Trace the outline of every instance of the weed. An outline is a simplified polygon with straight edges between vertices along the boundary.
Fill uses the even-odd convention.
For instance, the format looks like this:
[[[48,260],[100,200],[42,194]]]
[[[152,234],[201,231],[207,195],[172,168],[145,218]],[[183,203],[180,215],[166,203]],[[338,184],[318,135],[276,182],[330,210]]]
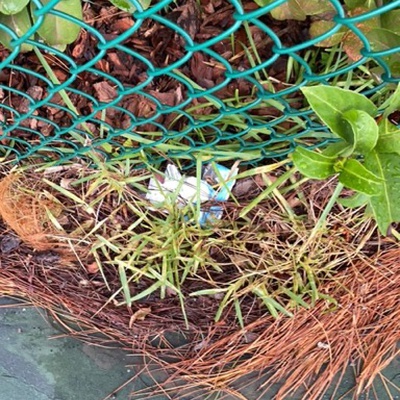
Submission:
[[[295,166],[308,177],[316,179],[324,179],[337,174],[340,184],[336,192],[338,196],[344,185],[355,191],[356,195],[351,199],[342,200],[342,204],[357,207],[368,204],[369,208],[373,213],[382,234],[386,234],[391,223],[400,221],[400,205],[398,201],[398,193],[400,186],[400,177],[398,173],[400,166],[400,149],[399,144],[400,130],[388,120],[388,116],[399,108],[400,100],[400,84],[393,95],[380,107],[383,114],[379,123],[373,118],[377,116],[377,107],[365,97],[356,93],[337,88],[320,86],[302,89],[305,95],[316,113],[330,129],[339,141],[330,145],[322,152],[318,152],[299,147],[295,151],[292,156]],[[361,162],[356,158],[361,158]]]
[[[123,0],[110,0],[111,3],[118,8],[123,11],[131,13],[135,12],[138,9],[128,0],[129,1]],[[151,5],[152,0],[139,0],[138,2],[144,11],[145,10]]]
[[[359,60],[363,57],[360,50],[368,43],[366,51],[385,52],[383,59],[395,76],[399,76],[399,57],[397,49],[400,44],[400,36],[397,22],[400,12],[396,6],[396,2],[387,1],[373,2],[366,0],[355,1],[347,0],[341,5],[337,2],[326,0],[311,1],[307,0],[289,0],[283,4],[279,4],[271,10],[271,16],[278,20],[295,20],[304,21],[307,16],[312,16],[314,20],[310,26],[309,33],[317,47],[328,48],[341,43],[349,59],[353,62]],[[340,25],[332,19],[339,7],[343,7],[343,11],[347,17],[356,19],[364,14],[370,13],[369,18],[362,18],[349,26],[346,24]],[[273,5],[274,0],[253,0],[261,7]],[[384,68],[380,67],[375,70],[380,74],[384,73]],[[383,12],[378,11],[383,7]]]
[[[110,293],[109,301],[119,306],[147,305],[159,301],[178,301],[187,327],[191,322],[191,301],[211,302],[216,322],[234,309],[239,325],[246,326],[250,314],[267,312],[276,317],[283,315],[291,316],[298,307],[312,307],[320,298],[335,305],[335,300],[319,290],[320,283],[333,276],[338,268],[350,261],[356,252],[361,252],[359,244],[346,242],[343,238],[349,236],[348,230],[368,229],[368,222],[363,222],[356,213],[349,215],[348,220],[338,223],[339,216],[322,214],[325,224],[318,224],[310,230],[317,220],[310,209],[310,198],[303,180],[297,179],[293,168],[289,168],[282,162],[244,171],[236,177],[239,186],[242,179],[256,179],[268,188],[255,201],[238,199],[231,193],[234,202],[225,204],[223,219],[204,227],[197,225],[199,212],[213,205],[196,203],[177,207],[178,188],[175,192],[167,194],[164,203],[156,208],[144,199],[149,178],[163,175],[158,171],[149,169],[132,171],[130,160],[99,165],[97,170],[83,170],[78,177],[70,176],[66,181],[51,175],[51,168],[43,181],[55,198],[60,198],[69,213],[69,231],[76,244],[87,249],[85,253],[79,252],[80,264],[101,275]],[[202,164],[200,159],[196,174],[199,178]],[[57,225],[57,215],[52,221]]]

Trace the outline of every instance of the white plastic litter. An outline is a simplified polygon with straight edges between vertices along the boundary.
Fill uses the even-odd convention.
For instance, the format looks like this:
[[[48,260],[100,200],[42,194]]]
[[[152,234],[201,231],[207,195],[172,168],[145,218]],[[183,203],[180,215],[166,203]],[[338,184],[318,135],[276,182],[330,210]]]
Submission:
[[[197,178],[191,176],[187,177],[182,175],[175,165],[168,163],[164,176],[158,179],[152,178],[149,183],[146,198],[155,206],[159,208],[163,206],[168,199],[175,198],[178,206],[182,207],[190,203],[195,204],[198,196],[201,203],[212,200],[218,202],[223,202],[228,200],[230,192],[235,184],[234,178],[238,172],[238,168],[235,166],[230,169],[218,164],[213,165],[209,164],[204,167],[200,184],[199,197],[197,186]],[[222,208],[217,205],[213,205],[209,209],[201,211],[198,220],[201,225],[204,225],[222,217]],[[219,171],[216,174],[215,170]],[[222,181],[218,178],[222,178]]]

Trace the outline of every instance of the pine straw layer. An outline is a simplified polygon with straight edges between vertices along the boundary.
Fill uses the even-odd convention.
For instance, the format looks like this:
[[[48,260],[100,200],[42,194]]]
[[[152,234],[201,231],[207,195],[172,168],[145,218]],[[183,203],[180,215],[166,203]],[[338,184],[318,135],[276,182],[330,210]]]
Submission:
[[[395,345],[400,339],[400,250],[396,244],[370,262],[358,262],[339,273],[333,281],[324,284],[323,291],[338,299],[338,307],[334,310],[324,301],[320,301],[313,310],[300,309],[296,312],[294,318],[281,318],[277,320],[267,316],[259,319],[240,330],[227,320],[204,329],[199,329],[188,345],[177,348],[165,345],[163,349],[151,345],[150,340],[156,336],[163,337],[163,332],[153,330],[151,324],[145,329],[137,330],[130,322],[132,315],[127,309],[108,307],[104,308],[107,298],[87,288],[82,289],[80,276],[76,272],[40,267],[23,268],[24,260],[15,256],[9,259],[2,255],[0,263],[0,294],[28,298],[34,305],[45,308],[73,336],[101,345],[118,344],[154,359],[166,370],[173,372],[188,382],[187,388],[205,385],[212,389],[224,389],[233,394],[229,388],[242,376],[249,373],[272,369],[273,373],[264,385],[265,389],[274,382],[285,379],[275,399],[284,399],[298,389],[306,387],[308,392],[306,398],[312,400],[320,399],[337,374],[343,373],[347,366],[355,360],[360,360],[356,391],[357,395],[370,386],[386,365],[400,352]],[[156,326],[167,326],[170,319],[166,316],[163,321],[156,321]],[[168,309],[168,305],[159,305],[165,308],[165,315],[172,315],[175,310]],[[236,391],[237,398],[244,398]],[[161,361],[168,356],[169,361]]]

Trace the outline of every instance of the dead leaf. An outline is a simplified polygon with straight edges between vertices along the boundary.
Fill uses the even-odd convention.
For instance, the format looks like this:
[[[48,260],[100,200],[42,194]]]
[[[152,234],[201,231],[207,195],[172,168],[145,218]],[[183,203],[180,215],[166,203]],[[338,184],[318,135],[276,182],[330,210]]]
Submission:
[[[235,254],[230,254],[229,256],[233,264],[241,267],[245,266],[249,264],[249,257],[246,256],[238,253],[233,253]]]
[[[41,100],[43,96],[43,92],[44,92],[43,88],[39,86],[33,86],[29,88],[28,87],[27,94],[29,95],[35,100]]]
[[[62,226],[63,226],[67,225],[70,221],[67,215],[62,215],[58,217],[57,218],[57,222]]]
[[[362,57],[360,51],[363,47],[363,43],[355,33],[351,31],[348,31],[344,36],[342,41],[344,49],[349,58],[353,61],[357,61],[361,59]]]
[[[41,99],[43,95],[43,90],[44,89],[39,86],[31,86],[27,91],[27,95],[28,95],[34,100],[41,100]],[[18,111],[22,113],[26,113],[30,110],[31,103],[30,99],[24,97],[21,101],[17,107]]]
[[[300,206],[302,204],[300,200],[297,196],[296,194],[292,194],[287,200],[288,205],[292,208],[294,208]]]
[[[134,21],[132,17],[125,17],[119,19],[112,24],[110,28],[111,28],[111,30],[117,33],[125,32],[126,31],[131,28],[134,24]]]
[[[60,181],[60,186],[65,189],[69,189],[68,190],[72,188],[71,183],[74,180],[72,179],[62,178]]]
[[[201,53],[195,53],[192,57],[190,61],[190,65],[191,71],[196,80],[197,83],[204,88],[210,88],[214,86],[213,77],[213,68],[209,66],[206,62],[205,56]]]
[[[131,317],[129,323],[129,328],[131,329],[136,321],[141,321],[145,319],[147,315],[149,315],[151,312],[152,311],[150,307],[146,308],[143,308],[136,311]]]
[[[251,178],[240,179],[242,180],[237,181],[235,185],[232,190],[233,195],[240,198],[241,197],[248,196],[251,192],[259,190],[259,186],[255,179]]]

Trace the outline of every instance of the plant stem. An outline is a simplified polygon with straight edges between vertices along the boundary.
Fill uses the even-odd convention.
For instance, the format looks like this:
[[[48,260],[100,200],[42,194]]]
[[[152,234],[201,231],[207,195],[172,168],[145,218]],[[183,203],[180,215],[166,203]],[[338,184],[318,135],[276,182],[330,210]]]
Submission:
[[[35,45],[33,49],[40,62],[47,73],[49,77],[53,84],[61,85],[59,80],[55,74],[45,58],[40,51]],[[58,92],[68,108],[78,116],[80,115],[79,112],[72,102],[68,94],[65,89],[58,90]],[[73,139],[74,139],[81,145],[85,145],[85,138],[80,135],[81,134],[76,133],[71,129],[69,133]],[[101,160],[95,151],[89,151],[87,154],[91,159],[99,165],[101,162]],[[91,137],[92,133],[86,122],[82,122],[82,126],[89,136]],[[104,115],[102,112],[102,116]]]
[[[317,222],[311,233],[310,238],[311,239],[315,236],[326,221],[326,219],[329,213],[333,207],[342,190],[343,190],[344,185],[339,182],[336,187],[329,201],[320,217]]]
[[[36,55],[49,77],[53,84],[60,85],[60,82],[45,58],[42,54],[37,47],[34,46],[33,49]],[[78,116],[79,112],[73,104],[65,89],[63,89],[58,92],[68,108]],[[85,142],[84,138],[79,135],[75,134],[71,130],[70,134],[77,140],[82,144]],[[81,125],[91,134],[91,133],[85,122]]]
[[[336,187],[330,199],[321,215],[313,229],[308,239],[304,244],[299,254],[299,258],[303,257],[303,253],[308,250],[307,249],[312,241],[326,222],[326,218],[336,202],[344,186],[339,182]]]

